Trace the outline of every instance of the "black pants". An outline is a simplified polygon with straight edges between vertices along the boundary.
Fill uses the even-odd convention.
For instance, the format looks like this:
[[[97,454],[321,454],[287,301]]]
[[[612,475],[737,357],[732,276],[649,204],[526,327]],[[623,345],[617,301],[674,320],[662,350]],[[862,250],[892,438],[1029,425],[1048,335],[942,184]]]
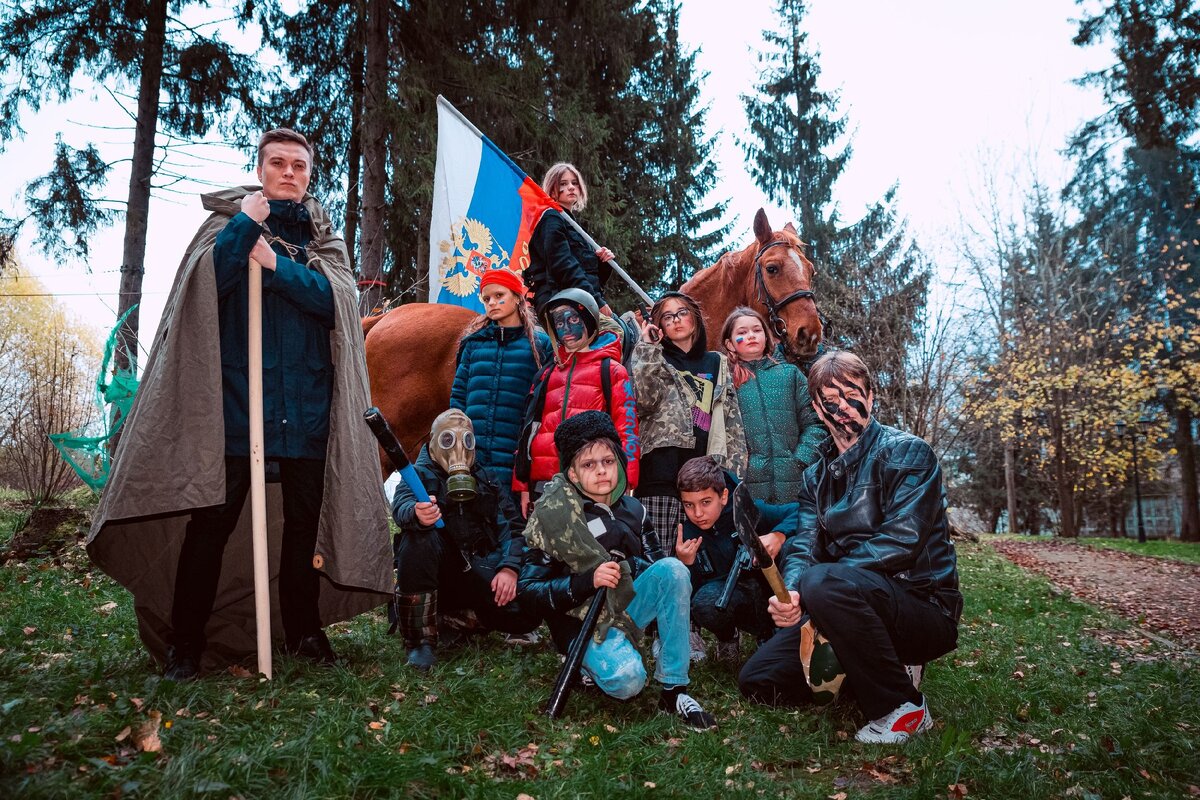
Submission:
[[[242,511],[250,486],[250,462],[248,457],[226,456],[225,460],[226,480],[226,498],[222,505],[194,510],[188,523],[178,565],[172,611],[173,640],[175,645],[203,650],[205,644],[204,629],[211,613],[219,580],[224,549]],[[289,646],[294,646],[300,638],[321,629],[318,607],[320,576],[312,564],[323,497],[325,461],[314,459],[279,459],[284,523],[280,559],[278,592],[285,639]]]
[[[881,573],[835,563],[822,563],[809,567],[802,576],[800,590],[802,606],[820,632],[830,641],[862,712],[870,720],[880,718],[907,701],[918,705],[922,699],[903,668],[905,664],[924,664],[956,648],[958,625],[930,600]],[[812,701],[799,658],[800,624],[782,629],[753,655],[739,674],[739,687],[745,697],[769,704],[802,704]]]
[[[694,624],[713,633],[721,641],[727,642],[734,639],[739,630],[753,634],[760,641],[772,635],[775,629],[767,610],[767,603],[762,581],[752,574],[743,574],[734,586],[727,608],[723,610],[717,609],[715,605],[724,587],[725,579],[714,579],[702,585],[694,594],[691,601],[691,617]]]
[[[394,548],[397,573],[397,594],[418,594],[438,591],[438,612],[472,609],[487,628],[507,633],[522,634],[533,630],[542,622],[538,614],[524,608],[518,597],[502,607],[496,605],[491,585],[504,555],[498,551],[482,556],[465,557],[446,530],[404,532],[398,535]]]

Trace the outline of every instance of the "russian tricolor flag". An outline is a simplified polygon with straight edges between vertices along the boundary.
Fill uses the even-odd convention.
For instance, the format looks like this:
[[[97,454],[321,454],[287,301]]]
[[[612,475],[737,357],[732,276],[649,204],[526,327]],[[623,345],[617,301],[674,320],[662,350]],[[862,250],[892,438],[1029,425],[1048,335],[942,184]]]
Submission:
[[[483,312],[478,295],[481,276],[489,270],[508,269],[520,274],[529,263],[529,238],[545,209],[562,209],[504,153],[463,116],[440,94],[437,99],[438,121],[438,143],[430,230],[429,301],[463,306]]]

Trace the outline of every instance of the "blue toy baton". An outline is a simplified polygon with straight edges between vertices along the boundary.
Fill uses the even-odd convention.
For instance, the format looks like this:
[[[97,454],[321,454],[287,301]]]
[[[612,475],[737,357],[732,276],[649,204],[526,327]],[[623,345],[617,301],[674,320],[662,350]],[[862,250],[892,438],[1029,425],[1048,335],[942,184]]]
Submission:
[[[431,502],[423,484],[385,418],[377,407],[371,407],[364,412],[364,419],[377,439],[380,445],[399,474],[419,502]],[[439,518],[434,527],[443,528],[445,523]]]

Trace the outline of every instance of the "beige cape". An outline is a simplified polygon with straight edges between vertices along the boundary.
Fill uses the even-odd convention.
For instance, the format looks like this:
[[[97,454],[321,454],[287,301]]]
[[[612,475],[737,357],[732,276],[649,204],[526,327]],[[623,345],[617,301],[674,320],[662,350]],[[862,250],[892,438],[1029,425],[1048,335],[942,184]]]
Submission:
[[[177,273],[88,538],[87,547],[92,560],[133,594],[140,636],[156,660],[163,662],[170,629],[171,609],[178,556],[192,509],[220,504],[224,499],[224,431],[218,305],[211,250],[217,235],[240,209],[240,199],[258,186],[219,191],[202,197],[204,208],[212,213],[189,245]],[[307,248],[308,265],[327,277],[333,289],[336,323],[329,335],[334,376],[323,501],[313,563],[321,570],[320,611],[322,624],[345,620],[388,601],[393,588],[392,559],[377,445],[361,416],[370,403],[355,285],[344,244],[316,199],[306,195],[303,202],[312,217],[312,240]],[[206,631],[205,669],[244,658],[256,652],[249,500],[226,548],[216,600]],[[282,531],[281,494],[279,484],[267,484],[273,639],[282,639],[277,592],[279,554]]]

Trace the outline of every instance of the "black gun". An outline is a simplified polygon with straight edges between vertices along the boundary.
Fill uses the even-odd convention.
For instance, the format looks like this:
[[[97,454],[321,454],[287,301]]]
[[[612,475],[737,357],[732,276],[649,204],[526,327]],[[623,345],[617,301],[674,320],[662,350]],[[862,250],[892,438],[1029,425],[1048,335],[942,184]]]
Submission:
[[[579,673],[587,646],[593,635],[601,612],[606,601],[607,587],[601,587],[597,591],[584,618],[582,627],[577,636],[572,642],[558,676],[544,712],[552,719],[559,717],[564,709],[568,698]],[[621,561],[625,559],[625,554],[615,550],[610,553],[610,561]]]
[[[726,610],[730,602],[733,591],[744,570],[749,569],[752,565],[752,557],[745,545],[739,545],[734,561],[721,592],[715,603],[715,607],[722,611]]]

